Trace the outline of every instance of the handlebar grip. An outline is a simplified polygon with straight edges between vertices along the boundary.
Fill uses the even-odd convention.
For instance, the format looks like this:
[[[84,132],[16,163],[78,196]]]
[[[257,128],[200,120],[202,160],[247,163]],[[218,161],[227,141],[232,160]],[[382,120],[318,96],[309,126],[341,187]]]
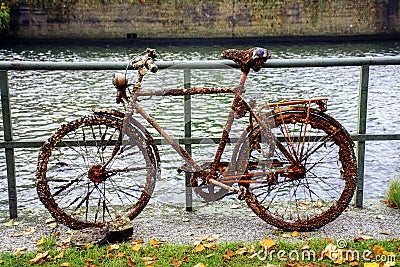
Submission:
[[[158,68],[156,64],[155,64],[153,59],[149,58],[146,62],[146,68],[152,72],[152,73],[156,73],[158,70]]]

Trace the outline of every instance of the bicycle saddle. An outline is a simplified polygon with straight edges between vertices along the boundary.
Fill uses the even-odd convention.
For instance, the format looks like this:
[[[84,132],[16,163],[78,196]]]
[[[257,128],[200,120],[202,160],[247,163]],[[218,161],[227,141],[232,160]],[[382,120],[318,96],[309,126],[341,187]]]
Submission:
[[[228,49],[222,52],[222,56],[223,58],[232,60],[239,65],[242,71],[248,73],[251,67],[255,71],[259,71],[264,63],[270,58],[270,54],[269,54],[267,49],[261,48],[255,47],[257,48],[253,48],[246,50]]]

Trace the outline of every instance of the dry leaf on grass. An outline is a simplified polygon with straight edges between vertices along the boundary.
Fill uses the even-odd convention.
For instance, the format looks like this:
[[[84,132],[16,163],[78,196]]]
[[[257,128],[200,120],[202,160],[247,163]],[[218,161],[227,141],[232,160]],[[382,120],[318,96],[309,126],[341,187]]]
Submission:
[[[267,250],[276,244],[277,243],[273,240],[269,238],[264,238],[261,242],[260,240],[260,244],[263,248],[264,247],[265,250]]]
[[[195,251],[196,253],[199,252],[203,251],[205,248],[201,243],[197,244],[195,247]]]
[[[119,244],[111,244],[113,245],[109,245],[107,248],[107,251],[110,252],[111,252],[120,248]]]
[[[150,242],[150,246],[158,246],[167,242],[163,241],[154,239],[150,239],[149,244]]]
[[[133,267],[137,265],[136,262],[134,262],[129,256],[127,259],[127,266],[129,267]]]
[[[17,250],[14,254],[14,256],[19,257],[21,255],[23,255],[21,254],[29,249],[26,247],[20,247],[22,248],[17,248]]]
[[[48,251],[45,252],[36,254],[36,256],[32,259],[29,261],[31,265],[36,264],[37,264],[43,260],[48,256]]]
[[[140,252],[139,251],[142,247],[143,245],[141,243],[137,243],[139,244],[136,244],[132,246],[132,250],[136,252]]]

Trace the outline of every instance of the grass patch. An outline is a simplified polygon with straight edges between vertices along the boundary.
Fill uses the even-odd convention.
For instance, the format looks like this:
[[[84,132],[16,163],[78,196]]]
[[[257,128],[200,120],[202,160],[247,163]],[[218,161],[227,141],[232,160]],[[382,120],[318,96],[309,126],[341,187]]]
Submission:
[[[400,179],[399,177],[391,180],[388,191],[387,198],[388,203],[390,206],[400,208]]]
[[[89,266],[93,267],[124,266],[195,266],[199,267],[210,266],[298,266],[372,266],[395,266],[396,259],[400,261],[399,249],[400,245],[400,239],[383,241],[358,239],[352,241],[323,239],[297,240],[293,241],[286,238],[281,238],[274,240],[267,238],[259,242],[249,243],[215,243],[215,240],[205,239],[194,245],[179,245],[150,240],[149,244],[144,244],[141,240],[129,243],[100,246],[90,244],[83,248],[62,248],[49,238],[42,243],[38,251],[17,255],[6,253],[0,254],[0,266]]]

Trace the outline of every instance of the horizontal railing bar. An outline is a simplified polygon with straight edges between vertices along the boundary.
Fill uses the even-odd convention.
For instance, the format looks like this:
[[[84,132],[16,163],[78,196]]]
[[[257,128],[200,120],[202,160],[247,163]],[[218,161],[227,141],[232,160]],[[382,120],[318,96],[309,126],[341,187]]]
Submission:
[[[270,68],[308,67],[323,67],[346,66],[377,65],[400,65],[400,56],[386,56],[384,57],[360,57],[338,58],[297,59],[272,59],[267,61],[263,67]],[[128,62],[56,62],[34,61],[0,61],[0,70],[122,70],[126,69]],[[160,70],[169,68],[176,69],[223,69],[229,67],[238,67],[238,65],[232,61],[228,60],[204,60],[200,61],[157,61],[156,63]]]
[[[396,140],[400,140],[400,134],[355,134],[350,137],[355,141],[379,141]],[[44,141],[10,141],[8,142],[0,142],[0,148],[37,148],[41,147],[44,143]],[[181,138],[175,139],[181,144],[215,144],[219,143],[220,139],[221,138],[216,137],[212,138]],[[153,139],[157,145],[170,145],[162,139]],[[233,143],[237,141],[237,138],[232,138],[227,142]],[[89,143],[88,141],[87,145],[95,145],[95,143]]]

